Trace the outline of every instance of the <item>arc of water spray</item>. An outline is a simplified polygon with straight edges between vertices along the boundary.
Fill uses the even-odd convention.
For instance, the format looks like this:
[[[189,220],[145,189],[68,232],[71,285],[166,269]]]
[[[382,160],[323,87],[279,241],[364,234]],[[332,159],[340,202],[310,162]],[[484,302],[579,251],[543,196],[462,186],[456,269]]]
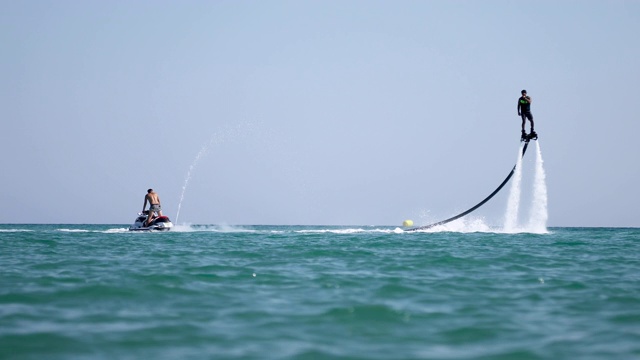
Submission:
[[[232,138],[237,138],[239,134],[246,133],[254,128],[255,124],[249,122],[247,123],[243,123],[234,128],[228,128],[219,133],[214,133],[209,142],[205,144],[197,154],[189,169],[186,174],[184,184],[183,184],[175,220],[176,225],[178,222],[182,202],[183,202],[188,184],[197,165],[202,157],[208,152],[211,146]]]
[[[209,143],[204,145],[198,153],[190,166],[184,181],[180,198],[175,219],[176,225],[178,222],[179,215],[180,213],[181,207],[188,184],[192,174],[201,157],[207,152],[212,141]]]

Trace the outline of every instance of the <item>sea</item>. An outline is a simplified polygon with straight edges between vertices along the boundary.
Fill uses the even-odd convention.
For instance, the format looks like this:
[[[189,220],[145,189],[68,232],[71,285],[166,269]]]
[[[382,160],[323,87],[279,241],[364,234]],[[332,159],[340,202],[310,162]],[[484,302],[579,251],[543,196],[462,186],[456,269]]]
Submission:
[[[168,232],[130,232],[127,225],[40,225],[0,224],[0,359],[555,359],[640,359],[640,228],[551,228],[539,233],[482,229],[434,229],[412,232],[393,226],[257,226],[181,225]]]

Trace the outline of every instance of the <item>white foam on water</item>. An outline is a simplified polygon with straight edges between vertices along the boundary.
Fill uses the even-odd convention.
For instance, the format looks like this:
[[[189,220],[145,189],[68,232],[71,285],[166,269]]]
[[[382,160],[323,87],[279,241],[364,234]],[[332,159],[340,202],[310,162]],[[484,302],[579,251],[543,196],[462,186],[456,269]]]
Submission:
[[[462,233],[485,232],[492,232],[491,228],[485,223],[483,219],[477,218],[461,218],[445,224],[432,227],[432,232],[455,232]]]
[[[109,229],[101,232],[105,234],[117,234],[129,232],[129,228],[115,228],[113,229]]]
[[[522,176],[522,161],[523,145],[521,145],[518,151],[518,155],[512,182],[508,199],[504,222],[503,232],[509,233],[514,232],[518,232],[518,215],[520,204]]]
[[[443,232],[472,233],[493,233],[500,232],[500,229],[496,229],[488,225],[483,218],[469,217],[464,217],[445,224],[434,226],[428,229],[416,230],[418,232],[436,233]]]
[[[196,225],[183,223],[183,224],[174,225],[170,231],[173,232],[210,232],[231,233],[235,232],[242,233],[252,233],[259,232],[256,230],[243,228],[242,226],[233,226],[224,224],[216,225]]]
[[[352,228],[346,229],[310,229],[298,230],[294,232],[299,233],[305,234],[306,233],[310,234],[319,233],[346,234],[363,233],[393,233],[396,231],[392,229],[374,229]]]
[[[102,233],[124,233],[129,232],[128,228],[114,228],[112,229],[105,230],[103,231],[99,231]]]

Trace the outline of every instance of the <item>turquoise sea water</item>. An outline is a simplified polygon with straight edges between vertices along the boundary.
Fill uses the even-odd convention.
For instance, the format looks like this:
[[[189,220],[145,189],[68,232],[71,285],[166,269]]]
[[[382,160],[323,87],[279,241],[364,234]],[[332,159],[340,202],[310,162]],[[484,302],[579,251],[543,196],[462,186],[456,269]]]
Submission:
[[[547,234],[508,234],[489,232],[402,232],[393,227],[275,226],[184,226],[167,233],[128,232],[125,225],[0,225],[0,359],[507,359],[640,359],[640,229],[606,228],[551,228]]]

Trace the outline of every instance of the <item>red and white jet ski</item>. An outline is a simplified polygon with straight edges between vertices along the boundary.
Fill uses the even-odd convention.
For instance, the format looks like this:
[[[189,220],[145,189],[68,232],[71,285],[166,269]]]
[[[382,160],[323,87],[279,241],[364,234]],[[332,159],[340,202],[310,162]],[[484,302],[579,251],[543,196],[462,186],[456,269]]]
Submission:
[[[168,216],[160,216],[153,219],[151,223],[147,226],[145,225],[148,215],[149,211],[147,210],[142,213],[139,213],[134,222],[129,229],[131,231],[167,231],[171,229],[173,225]]]

